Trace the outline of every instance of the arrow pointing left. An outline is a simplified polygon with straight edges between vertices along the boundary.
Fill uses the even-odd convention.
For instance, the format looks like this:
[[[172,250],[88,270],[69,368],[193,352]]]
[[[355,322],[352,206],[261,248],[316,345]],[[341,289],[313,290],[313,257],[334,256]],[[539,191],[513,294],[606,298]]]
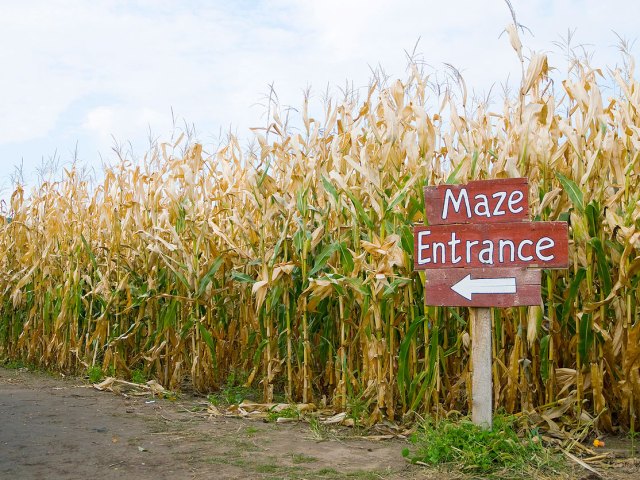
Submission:
[[[425,304],[437,306],[491,307],[505,307],[535,305],[541,305],[541,273],[540,269],[520,268],[487,267],[466,269],[459,268],[436,270],[429,270],[425,277]]]
[[[492,278],[482,278],[472,279],[470,273],[468,275],[450,287],[451,289],[468,300],[472,300],[473,294],[512,294],[516,293],[516,277]]]

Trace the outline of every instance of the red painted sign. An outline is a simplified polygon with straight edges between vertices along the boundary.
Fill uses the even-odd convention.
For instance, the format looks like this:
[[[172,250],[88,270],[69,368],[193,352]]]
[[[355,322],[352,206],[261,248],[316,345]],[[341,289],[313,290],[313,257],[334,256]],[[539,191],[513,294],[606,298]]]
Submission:
[[[501,266],[501,267],[518,266],[546,268],[566,268],[568,264],[568,224],[564,222],[516,222],[495,224],[466,224],[419,226],[414,227],[414,270],[429,269]]]
[[[501,307],[536,305],[541,305],[541,271],[537,269],[517,268],[491,268],[430,270],[426,273],[425,294],[425,304],[434,306]]]
[[[458,223],[501,222],[528,221],[529,217],[528,204],[528,184],[526,178],[511,178],[494,180],[472,181],[465,185],[443,185],[424,188],[426,216],[430,225]]]
[[[424,188],[426,216],[430,225],[414,226],[414,270],[426,270],[425,301],[426,305],[485,307],[504,307],[526,305],[537,305],[541,304],[540,268],[568,268],[568,224],[564,222],[529,222],[528,183],[526,177],[472,182],[465,185],[445,185]]]

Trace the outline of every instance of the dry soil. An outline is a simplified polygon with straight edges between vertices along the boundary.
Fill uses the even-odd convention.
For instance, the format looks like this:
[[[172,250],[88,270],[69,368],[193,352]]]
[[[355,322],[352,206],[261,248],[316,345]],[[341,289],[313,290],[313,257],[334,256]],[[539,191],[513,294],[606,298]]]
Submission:
[[[307,423],[276,424],[237,418],[216,417],[206,413],[206,398],[183,396],[174,401],[149,396],[135,397],[97,391],[85,380],[77,378],[60,378],[29,370],[0,368],[0,479],[170,479],[351,479],[360,480],[389,479],[470,478],[458,472],[437,470],[409,464],[402,458],[401,451],[408,443],[400,439],[375,442],[360,438],[315,431]],[[604,471],[605,478],[640,479],[640,467],[634,455]],[[570,478],[598,478],[576,467]],[[618,447],[623,451],[629,447],[624,444]]]

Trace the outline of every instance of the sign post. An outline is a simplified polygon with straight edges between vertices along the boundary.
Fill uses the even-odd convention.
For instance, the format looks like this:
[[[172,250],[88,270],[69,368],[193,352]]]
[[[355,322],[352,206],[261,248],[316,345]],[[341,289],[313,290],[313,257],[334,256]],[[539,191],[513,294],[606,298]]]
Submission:
[[[472,344],[472,419],[474,423],[492,429],[492,350],[491,307],[503,307],[541,305],[541,268],[568,268],[568,224],[564,222],[529,222],[528,183],[526,178],[472,181],[465,185],[445,185],[425,188],[425,208],[428,225],[415,225],[414,230],[414,270],[426,270],[425,304],[435,306],[461,306],[470,308]]]
[[[492,348],[491,309],[486,307],[469,309],[472,325],[472,351],[471,355],[472,367],[472,422],[485,428],[492,429]]]

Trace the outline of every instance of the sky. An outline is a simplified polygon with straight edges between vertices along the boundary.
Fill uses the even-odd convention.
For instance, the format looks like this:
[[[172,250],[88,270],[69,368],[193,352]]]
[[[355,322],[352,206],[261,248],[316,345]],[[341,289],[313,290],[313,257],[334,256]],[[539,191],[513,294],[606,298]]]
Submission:
[[[60,170],[76,159],[100,176],[101,164],[115,160],[114,145],[139,160],[148,149],[150,136],[163,142],[188,126],[195,128],[195,139],[212,147],[229,130],[248,140],[251,127],[265,126],[265,98],[272,84],[281,105],[300,106],[305,88],[311,87],[313,101],[319,102],[327,88],[336,93],[347,81],[357,89],[367,87],[374,67],[380,65],[391,78],[406,78],[407,52],[415,51],[435,71],[445,71],[445,62],[454,66],[463,74],[468,87],[481,94],[512,77],[520,78],[520,64],[503,31],[512,16],[504,0],[353,0],[295,1],[291,0],[179,1],[159,0],[99,1],[0,1],[0,200],[9,198],[16,177],[33,186],[43,165],[54,158]],[[549,52],[551,66],[566,68],[566,60],[556,43],[573,31],[573,45],[583,44],[594,53],[594,65],[614,67],[621,63],[616,34],[631,41],[636,40],[640,5],[638,0],[511,0],[519,22],[531,30],[520,33],[525,52]],[[637,55],[637,44],[630,50]]]

